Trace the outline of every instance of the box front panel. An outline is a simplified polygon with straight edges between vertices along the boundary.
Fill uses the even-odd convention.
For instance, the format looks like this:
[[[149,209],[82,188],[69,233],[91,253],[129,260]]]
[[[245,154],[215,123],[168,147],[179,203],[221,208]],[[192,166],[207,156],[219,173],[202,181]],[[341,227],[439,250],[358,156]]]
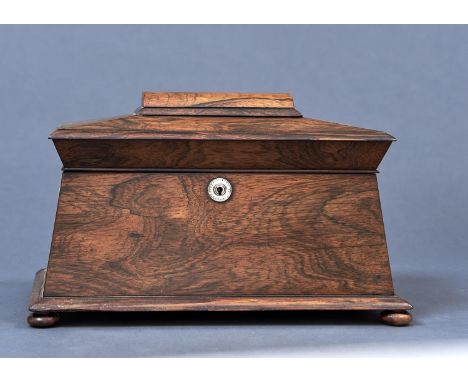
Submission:
[[[374,174],[282,174],[252,173],[198,173],[64,172],[45,287],[44,296],[197,296],[296,295],[393,294],[376,179]],[[226,201],[218,204],[209,197],[207,189],[210,180],[220,177],[228,179],[232,186],[232,196]]]

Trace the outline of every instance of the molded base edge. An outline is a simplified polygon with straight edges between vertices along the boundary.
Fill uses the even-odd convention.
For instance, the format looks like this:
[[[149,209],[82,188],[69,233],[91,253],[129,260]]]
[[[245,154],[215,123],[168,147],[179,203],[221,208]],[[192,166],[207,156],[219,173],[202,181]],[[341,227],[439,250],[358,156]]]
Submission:
[[[30,300],[29,309],[32,313],[42,314],[57,312],[97,311],[136,311],[254,311],[277,310],[373,310],[404,311],[412,309],[411,305],[403,299],[397,296],[358,295],[340,296],[242,296],[236,297],[214,296],[146,296],[98,297],[47,297],[43,296],[46,269],[41,269],[36,275]]]

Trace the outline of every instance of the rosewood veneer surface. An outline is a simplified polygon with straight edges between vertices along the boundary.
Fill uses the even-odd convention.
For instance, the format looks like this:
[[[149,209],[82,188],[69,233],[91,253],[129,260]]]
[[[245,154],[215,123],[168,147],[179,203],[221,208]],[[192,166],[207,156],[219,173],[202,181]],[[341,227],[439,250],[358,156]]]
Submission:
[[[225,177],[236,187],[232,196],[226,203],[214,203],[205,192],[207,183],[221,174],[111,173],[66,173],[63,179],[45,290],[45,296],[164,295],[234,295],[393,294],[386,252],[386,247],[375,176],[371,174],[345,175],[317,174],[229,174]]]
[[[394,138],[385,132],[305,118],[296,110],[289,94],[208,93],[146,93],[136,114],[102,120],[63,125],[50,134],[64,167],[48,267],[37,275],[29,309],[35,314],[28,319],[31,325],[41,327],[56,324],[59,311],[94,310],[124,311],[141,310],[214,310],[345,309],[384,310],[382,321],[392,325],[407,325],[411,320],[409,303],[394,295],[376,177],[377,168]],[[232,196],[221,204],[211,200],[206,188],[212,179],[222,177],[232,184]]]

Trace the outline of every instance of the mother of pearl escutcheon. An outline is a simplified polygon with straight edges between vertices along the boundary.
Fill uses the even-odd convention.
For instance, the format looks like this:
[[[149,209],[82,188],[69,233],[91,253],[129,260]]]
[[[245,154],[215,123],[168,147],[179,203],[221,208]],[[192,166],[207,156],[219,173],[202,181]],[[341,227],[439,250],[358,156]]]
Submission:
[[[211,180],[208,186],[208,193],[211,199],[217,202],[223,202],[229,199],[232,193],[232,187],[230,183],[227,179],[223,178],[216,178]]]

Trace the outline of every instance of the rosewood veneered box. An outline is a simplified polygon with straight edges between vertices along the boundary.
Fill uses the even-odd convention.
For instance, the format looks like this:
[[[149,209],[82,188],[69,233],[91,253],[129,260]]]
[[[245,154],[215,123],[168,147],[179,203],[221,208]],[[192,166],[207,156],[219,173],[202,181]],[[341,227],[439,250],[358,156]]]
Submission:
[[[394,138],[383,132],[305,118],[294,108],[292,97],[287,94],[206,93],[148,93],[143,94],[143,105],[132,115],[97,121],[64,125],[50,135],[63,163],[63,174],[48,266],[37,273],[31,298],[29,323],[33,326],[50,326],[58,321],[57,313],[65,311],[168,311],[191,310],[382,310],[382,321],[396,325],[409,324],[411,317],[407,310],[413,308],[406,301],[394,295],[375,171]]]

